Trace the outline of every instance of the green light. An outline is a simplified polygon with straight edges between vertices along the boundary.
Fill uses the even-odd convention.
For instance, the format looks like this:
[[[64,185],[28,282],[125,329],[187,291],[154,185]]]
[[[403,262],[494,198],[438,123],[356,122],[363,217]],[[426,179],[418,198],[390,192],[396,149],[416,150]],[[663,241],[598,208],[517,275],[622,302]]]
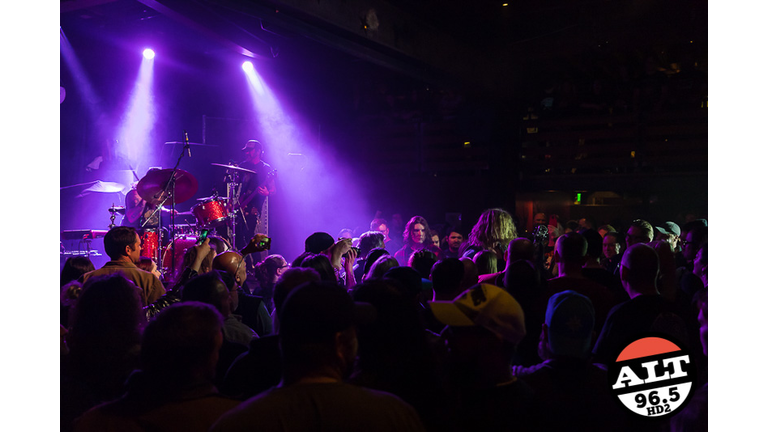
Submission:
[[[581,193],[577,193],[576,196],[576,201],[579,202],[581,201]]]

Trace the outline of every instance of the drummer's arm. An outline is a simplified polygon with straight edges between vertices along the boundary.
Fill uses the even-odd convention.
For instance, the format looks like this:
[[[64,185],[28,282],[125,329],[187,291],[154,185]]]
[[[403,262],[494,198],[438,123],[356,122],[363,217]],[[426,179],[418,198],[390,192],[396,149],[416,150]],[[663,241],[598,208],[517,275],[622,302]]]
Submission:
[[[139,196],[135,191],[132,191],[127,194],[126,199],[126,204],[127,208],[125,217],[132,223],[136,222],[140,218],[143,211],[145,202]]]

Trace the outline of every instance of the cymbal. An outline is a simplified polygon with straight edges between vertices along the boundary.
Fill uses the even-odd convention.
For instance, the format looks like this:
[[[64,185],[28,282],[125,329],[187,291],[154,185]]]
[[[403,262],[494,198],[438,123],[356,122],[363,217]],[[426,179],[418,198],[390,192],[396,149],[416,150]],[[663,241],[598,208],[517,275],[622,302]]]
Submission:
[[[108,211],[111,213],[115,213],[123,215],[125,214],[125,207],[123,206],[113,206],[108,209]]]
[[[163,144],[168,145],[184,145],[188,143],[186,143],[182,141],[170,141]],[[190,142],[187,144],[191,145],[200,146],[205,146],[214,147],[216,146],[200,143]]]
[[[221,164],[217,163],[211,163],[211,165],[213,165],[235,170],[240,171],[256,174],[254,173],[256,172],[245,168],[237,167],[239,166]]]
[[[91,192],[106,193],[114,193],[121,192],[127,187],[121,183],[113,182],[106,182],[98,180],[94,184],[89,187],[85,189],[77,196],[78,198],[86,195]]]
[[[173,172],[173,169],[162,169],[160,170],[150,170],[139,182],[137,186],[137,191],[139,196],[151,204],[157,205],[165,199],[167,195],[164,191]],[[177,169],[175,175],[175,202],[180,203],[186,201],[194,196],[198,189],[198,182],[194,176],[188,172],[183,170]]]
[[[220,200],[224,201],[228,200],[228,198],[223,196],[211,196],[207,197],[204,197],[196,199],[198,201],[207,201],[217,199],[215,200]]]

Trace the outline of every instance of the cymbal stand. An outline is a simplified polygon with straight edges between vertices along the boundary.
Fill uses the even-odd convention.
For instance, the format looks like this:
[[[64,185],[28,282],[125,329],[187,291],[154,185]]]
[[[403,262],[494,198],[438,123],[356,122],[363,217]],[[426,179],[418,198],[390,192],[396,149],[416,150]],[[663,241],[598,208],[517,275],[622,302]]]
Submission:
[[[114,224],[116,217],[117,211],[115,210],[114,203],[110,209],[107,210],[109,211],[111,215],[110,218],[110,222],[111,222],[108,227],[109,227],[110,230],[115,227],[115,224]]]
[[[149,220],[159,211],[160,215],[158,218],[158,249],[156,253],[156,261],[157,267],[164,279],[165,277],[165,270],[162,265],[162,252],[163,248],[162,233],[162,208],[166,201],[171,197],[170,223],[171,227],[169,231],[169,240],[171,243],[171,261],[170,270],[172,271],[175,267],[175,244],[173,231],[175,227],[175,209],[176,205],[175,198],[175,188],[176,180],[175,175],[178,170],[180,163],[187,146],[184,146],[179,157],[163,190],[160,194],[156,194],[155,197],[165,196],[150,217],[145,223]]]
[[[232,245],[235,245],[236,225],[236,216],[235,214],[237,205],[240,203],[236,202],[238,194],[235,189],[237,184],[239,183],[239,177],[237,172],[231,172],[231,170],[227,170],[227,174],[225,178],[227,191],[228,223],[227,225],[228,235],[231,240]]]

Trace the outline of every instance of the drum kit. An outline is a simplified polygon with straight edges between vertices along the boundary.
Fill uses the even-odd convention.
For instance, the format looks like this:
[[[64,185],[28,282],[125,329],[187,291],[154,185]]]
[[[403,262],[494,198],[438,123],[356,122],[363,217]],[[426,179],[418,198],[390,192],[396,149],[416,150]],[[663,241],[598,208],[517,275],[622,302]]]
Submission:
[[[183,256],[186,250],[196,244],[199,234],[203,230],[210,230],[226,226],[228,239],[235,239],[236,219],[240,213],[237,209],[237,186],[241,184],[240,175],[246,173],[257,174],[253,171],[233,165],[211,163],[211,165],[224,168],[226,172],[227,195],[223,197],[216,195],[197,199],[198,203],[191,207],[189,212],[175,212],[175,206],[192,198],[198,192],[198,180],[190,173],[180,169],[152,169],[138,182],[136,190],[140,197],[155,208],[155,212],[160,211],[167,202],[171,203],[169,241],[162,234],[167,231],[161,226],[150,228],[142,228],[138,229],[142,242],[141,256],[151,257],[157,264],[163,275],[164,280],[174,283],[183,270]],[[126,208],[112,205],[108,210],[111,214],[109,227],[112,228],[117,214],[125,215]],[[175,224],[175,218],[177,216],[192,216],[197,220],[195,224],[185,223]]]

